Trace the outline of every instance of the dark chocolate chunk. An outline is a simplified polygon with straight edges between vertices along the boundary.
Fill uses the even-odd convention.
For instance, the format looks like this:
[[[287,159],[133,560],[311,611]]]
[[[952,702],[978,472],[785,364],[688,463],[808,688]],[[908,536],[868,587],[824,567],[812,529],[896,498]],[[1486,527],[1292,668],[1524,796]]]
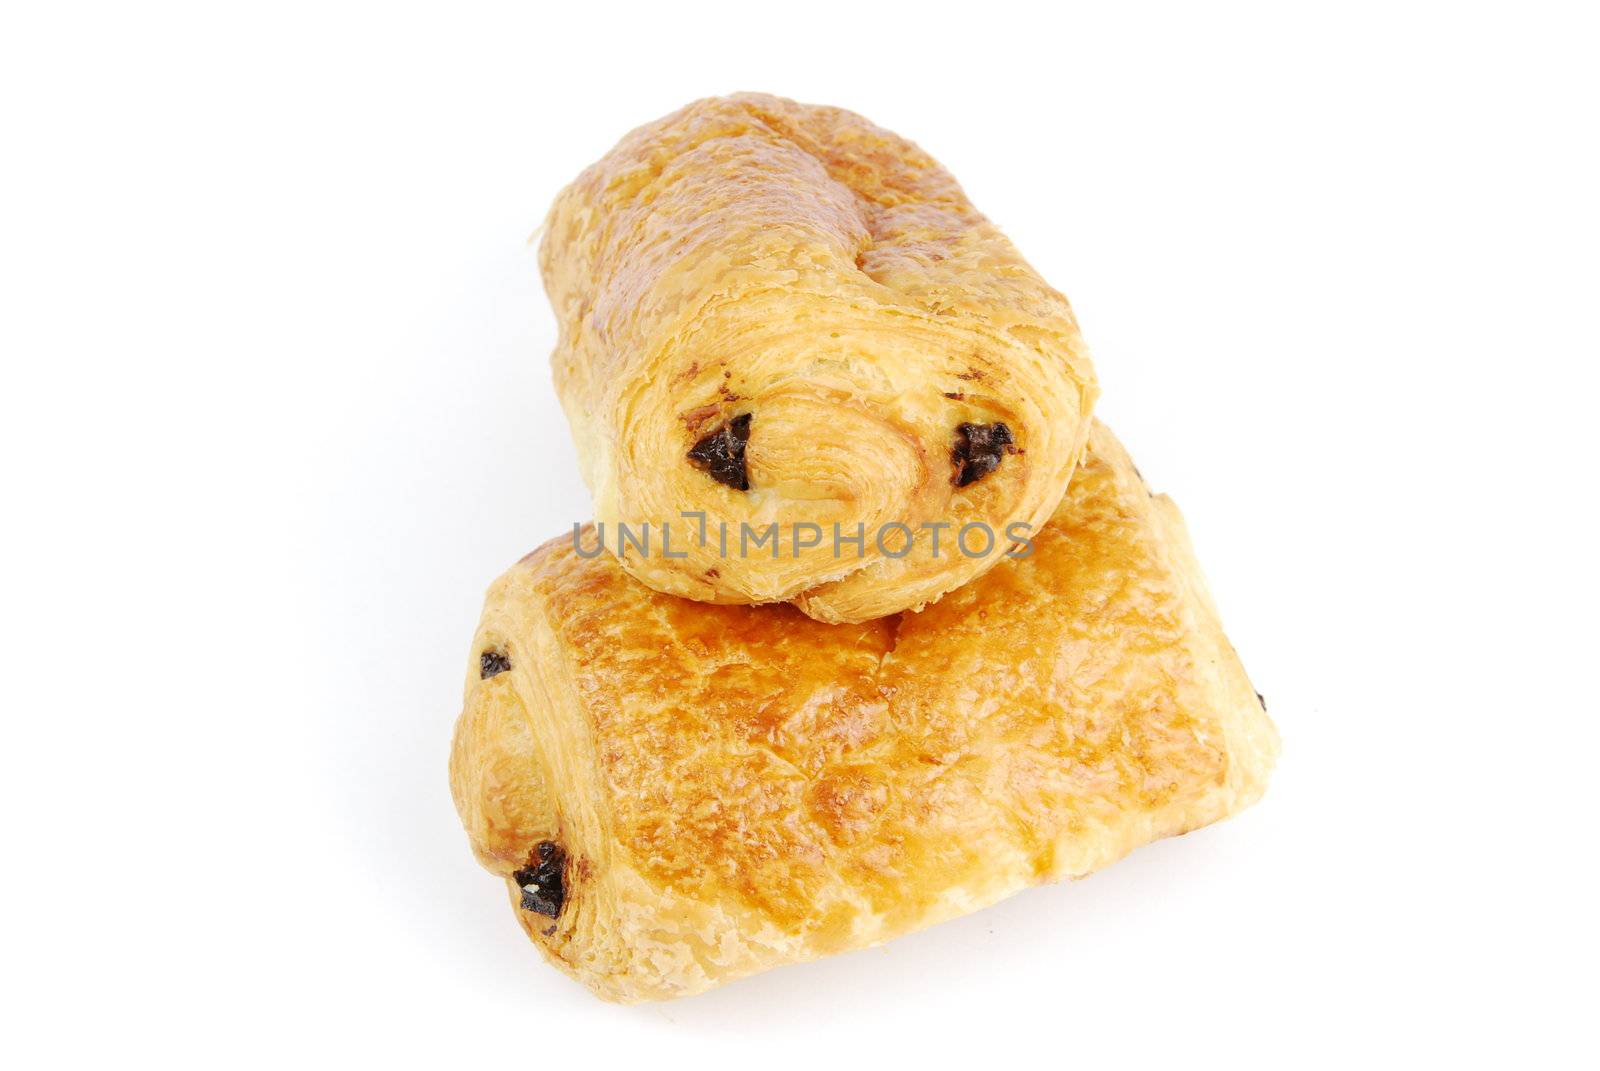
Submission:
[[[958,425],[955,445],[952,451],[952,463],[956,466],[955,482],[957,486],[966,486],[982,478],[997,468],[1005,453],[1015,452],[1012,434],[1005,423],[998,422],[991,424],[962,423]]]
[[[545,841],[539,843],[530,854],[527,867],[514,873],[513,878],[521,890],[521,908],[554,919],[559,916],[565,900],[564,877],[566,862],[566,852],[555,842]]]
[[[719,428],[700,439],[687,454],[688,458],[719,482],[738,490],[745,491],[749,489],[745,458],[745,449],[750,433],[752,414],[746,413],[735,417]]]
[[[1262,693],[1256,692],[1256,697],[1263,711],[1267,712],[1267,703]]]
[[[480,657],[480,679],[488,679],[509,670],[511,666],[510,660],[504,653],[494,650],[485,650]]]

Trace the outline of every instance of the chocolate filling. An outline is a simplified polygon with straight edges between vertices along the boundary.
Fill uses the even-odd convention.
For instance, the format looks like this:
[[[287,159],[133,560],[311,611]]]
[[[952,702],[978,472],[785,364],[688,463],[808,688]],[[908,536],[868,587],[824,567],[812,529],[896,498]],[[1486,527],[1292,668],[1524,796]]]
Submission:
[[[480,679],[488,679],[509,670],[512,666],[509,658],[503,653],[493,650],[485,650],[480,657]]]
[[[966,486],[982,478],[998,467],[1005,453],[1014,452],[1014,440],[1008,427],[1003,421],[990,424],[963,423],[958,425],[955,445],[952,451],[952,462],[957,470],[954,479],[957,486]]]
[[[749,489],[745,458],[745,449],[750,433],[752,414],[746,413],[735,417],[697,442],[688,453],[688,458],[715,479],[732,488],[742,491]]]
[[[554,919],[559,916],[565,900],[564,879],[566,852],[552,840],[539,843],[529,857],[528,866],[513,873],[513,878],[521,890],[521,908]]]

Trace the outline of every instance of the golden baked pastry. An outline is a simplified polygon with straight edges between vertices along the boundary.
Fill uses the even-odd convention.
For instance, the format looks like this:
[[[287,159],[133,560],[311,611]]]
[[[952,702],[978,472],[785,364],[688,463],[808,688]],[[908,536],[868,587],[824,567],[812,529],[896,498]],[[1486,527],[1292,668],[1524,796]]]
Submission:
[[[1001,537],[986,552],[975,535],[967,553],[936,552],[940,524],[947,549],[957,528],[979,521],[1000,537],[1013,522],[1038,527],[1059,502],[1082,449],[1097,385],[1069,303],[1039,277],[998,229],[974,209],[950,174],[917,147],[850,112],[758,95],[701,100],[628,136],[559,195],[545,225],[539,262],[560,329],[553,370],[604,540],[632,575],[658,590],[717,604],[790,601],[819,621],[856,622],[921,607],[992,567],[1011,544]],[[773,525],[780,552],[724,553],[721,532],[738,541],[747,524],[759,540]],[[617,530],[619,521],[655,537],[647,554]]]
[[[1007,561],[923,612],[845,626],[816,623],[789,606],[714,606],[667,597],[627,577],[607,554],[584,560],[565,537],[536,550],[491,586],[475,646],[451,761],[452,792],[479,862],[504,880],[521,925],[550,960],[607,999],[633,1001],[681,996],[766,968],[866,946],[979,908],[1034,884],[1085,875],[1143,844],[1227,817],[1260,796],[1277,750],[1277,734],[1220,627],[1174,504],[1149,493],[1119,444],[1097,424],[1080,475],[1027,557]]]

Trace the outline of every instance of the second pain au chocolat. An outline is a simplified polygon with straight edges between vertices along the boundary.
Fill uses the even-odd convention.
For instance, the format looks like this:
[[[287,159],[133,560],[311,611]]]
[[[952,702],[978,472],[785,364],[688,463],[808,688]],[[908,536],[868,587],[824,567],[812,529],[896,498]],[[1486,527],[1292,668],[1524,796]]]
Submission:
[[[1007,238],[970,203],[950,173],[915,145],[847,111],[755,94],[700,101],[631,133],[559,195],[545,225],[539,261],[560,331],[553,370],[598,520],[607,528],[675,525],[680,559],[659,554],[623,554],[623,568],[654,589],[706,602],[740,604],[789,601],[818,621],[857,622],[924,606],[995,566],[1005,542],[983,555],[936,553],[923,525],[980,523],[999,534],[1016,522],[1037,529],[1059,503],[1082,451],[1097,390],[1091,363],[1068,302],[1031,268]],[[783,554],[726,555],[711,541],[690,540],[685,512],[699,514],[711,529],[776,526]],[[867,532],[864,550],[839,549],[831,538],[791,554],[811,525],[830,535]],[[903,558],[898,537],[885,554],[874,537],[894,523],[920,534]]]
[[[479,862],[504,883],[514,916],[547,959],[608,1000],[634,1001],[682,996],[768,968],[862,947],[981,908],[1036,884],[1083,876],[1152,841],[1231,816],[1261,795],[1277,751],[1277,734],[1221,627],[1174,504],[1148,491],[1119,442],[1096,424],[1080,474],[1025,558],[1009,559],[922,612],[839,626],[811,621],[790,606],[709,606],[658,593],[626,575],[610,555],[581,559],[565,536],[533,552],[491,586],[475,641],[449,769],[453,796]]]

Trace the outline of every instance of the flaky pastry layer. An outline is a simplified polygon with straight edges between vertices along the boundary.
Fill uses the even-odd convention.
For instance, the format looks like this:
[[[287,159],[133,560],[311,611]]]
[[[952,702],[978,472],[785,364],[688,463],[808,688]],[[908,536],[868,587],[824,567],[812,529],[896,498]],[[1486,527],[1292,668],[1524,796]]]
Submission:
[[[1230,815],[1261,795],[1277,749],[1277,734],[1221,629],[1174,504],[1149,492],[1118,442],[1096,424],[1080,475],[1027,558],[1009,560],[922,612],[852,625],[822,625],[789,606],[718,606],[678,600],[635,582],[608,556],[583,560],[565,538],[536,550],[491,586],[477,637],[450,766],[453,795],[480,863],[505,880],[520,923],[547,958],[605,998],[626,1001],[679,997],[766,968],[866,946],[982,907],[1034,884],[1084,875],[1157,838],[1185,832]],[[540,858],[559,860],[558,872],[538,872]]]

